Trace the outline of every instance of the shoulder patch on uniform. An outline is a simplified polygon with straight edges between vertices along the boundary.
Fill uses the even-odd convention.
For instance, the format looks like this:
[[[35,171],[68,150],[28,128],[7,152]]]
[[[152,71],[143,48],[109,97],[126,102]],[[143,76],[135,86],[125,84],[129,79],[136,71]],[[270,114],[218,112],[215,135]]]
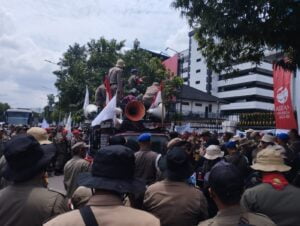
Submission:
[[[47,191],[50,191],[61,194],[62,196],[66,197],[66,192],[65,191],[61,191],[61,190],[50,187],[46,188],[49,190]]]

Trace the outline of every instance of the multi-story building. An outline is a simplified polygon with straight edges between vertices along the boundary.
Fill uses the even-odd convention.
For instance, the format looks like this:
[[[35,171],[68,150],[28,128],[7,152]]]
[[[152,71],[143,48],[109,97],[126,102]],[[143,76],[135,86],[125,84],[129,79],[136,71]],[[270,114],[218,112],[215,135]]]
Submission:
[[[220,110],[224,113],[228,114],[233,113],[245,112],[264,111],[274,111],[273,96],[273,87],[272,68],[272,64],[266,62],[262,62],[262,63],[258,65],[250,63],[246,63],[235,65],[234,68],[239,70],[237,74],[230,77],[229,79],[227,73],[221,73],[221,75],[216,75],[212,76],[212,94],[228,102],[228,104],[221,105]]]
[[[189,49],[180,53],[180,68],[179,73],[184,80],[186,84],[201,91],[206,92],[215,96],[228,103],[220,105],[221,113],[229,114],[233,114],[241,112],[270,111],[274,111],[273,98],[273,89],[272,68],[272,64],[266,61],[258,65],[250,63],[246,63],[234,65],[234,68],[240,71],[230,79],[226,73],[216,74],[211,72],[208,68],[197,42],[194,37],[194,32],[189,32]]]
[[[193,87],[204,92],[211,93],[211,79],[212,73],[207,67],[204,57],[202,55],[197,42],[194,37],[194,32],[189,32],[189,49],[183,51],[179,53],[180,59],[179,68],[179,72],[180,76],[184,79],[186,85]]]
[[[184,83],[185,85],[189,85],[189,78],[190,62],[189,49],[183,51],[178,54],[179,56],[179,61],[178,76],[179,74],[182,79],[183,77]]]

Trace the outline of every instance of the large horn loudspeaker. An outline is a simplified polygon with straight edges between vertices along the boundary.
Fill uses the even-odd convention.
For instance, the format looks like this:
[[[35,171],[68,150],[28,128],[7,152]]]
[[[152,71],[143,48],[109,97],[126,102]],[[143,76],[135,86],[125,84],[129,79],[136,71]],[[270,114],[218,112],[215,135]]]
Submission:
[[[165,118],[166,110],[162,103],[160,103],[157,107],[153,108],[150,108],[147,112],[152,116],[159,119],[163,119]]]
[[[144,117],[145,113],[145,109],[144,104],[138,101],[132,101],[126,105],[125,110],[125,114],[128,119],[132,121],[138,121],[142,119]]]

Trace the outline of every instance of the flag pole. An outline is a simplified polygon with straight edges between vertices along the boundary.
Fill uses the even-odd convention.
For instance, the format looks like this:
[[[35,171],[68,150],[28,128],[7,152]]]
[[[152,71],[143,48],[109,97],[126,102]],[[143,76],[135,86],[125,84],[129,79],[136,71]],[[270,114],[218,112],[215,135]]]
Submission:
[[[161,126],[164,127],[164,99],[163,101],[164,97],[163,99],[162,87],[161,90],[161,102],[162,106],[161,117]]]

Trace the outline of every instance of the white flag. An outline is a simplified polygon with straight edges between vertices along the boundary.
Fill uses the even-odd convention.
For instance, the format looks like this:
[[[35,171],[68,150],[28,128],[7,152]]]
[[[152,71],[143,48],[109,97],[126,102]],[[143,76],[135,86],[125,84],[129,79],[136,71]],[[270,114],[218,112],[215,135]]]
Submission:
[[[69,114],[65,128],[68,132],[67,133],[67,138],[69,138],[69,140],[72,136],[72,122],[71,113],[69,113]]]
[[[43,129],[49,128],[49,125],[45,118],[44,118],[42,122],[41,128],[45,128]]]
[[[65,116],[62,122],[62,125],[66,126],[68,119],[66,115]]]
[[[294,98],[295,108],[297,113],[298,127],[298,131],[300,131],[300,88],[299,90],[300,84],[300,70],[297,70],[296,73],[295,85],[294,92],[295,93]]]
[[[162,99],[161,90],[159,90],[156,96],[154,101],[150,107],[150,108],[154,108],[157,107],[161,102],[162,104]]]
[[[116,95],[115,95],[104,108],[92,122],[92,126],[100,125],[101,123],[102,122],[109,119],[114,119],[116,114]]]
[[[86,90],[84,102],[83,109],[84,111],[85,109],[89,104],[89,93],[88,86],[86,86]]]

